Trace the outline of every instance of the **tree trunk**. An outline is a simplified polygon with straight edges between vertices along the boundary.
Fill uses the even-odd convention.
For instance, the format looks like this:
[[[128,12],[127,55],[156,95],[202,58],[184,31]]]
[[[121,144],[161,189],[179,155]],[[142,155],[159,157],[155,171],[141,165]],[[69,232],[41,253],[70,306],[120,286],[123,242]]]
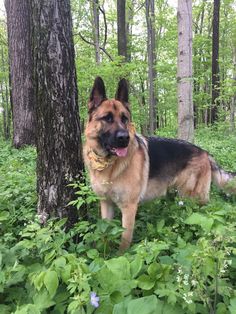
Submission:
[[[34,48],[35,54],[34,58],[37,90],[36,106],[37,124],[37,150],[38,154],[37,165],[38,212],[42,223],[46,222],[48,216],[68,217],[68,225],[70,226],[76,222],[78,218],[77,210],[71,206],[67,206],[69,202],[74,198],[74,192],[72,188],[68,186],[69,183],[78,179],[83,169],[81,138],[78,112],[77,95],[76,75],[74,57],[74,49],[72,35],[72,21],[69,0],[60,1],[56,0],[32,0],[34,16],[33,14],[35,47]]]
[[[203,57],[203,51],[202,46],[201,44],[200,49],[197,45],[193,51],[194,57],[196,61],[194,64],[195,66],[194,70],[193,70],[195,74],[195,78],[193,82],[193,85],[194,95],[198,95],[201,91],[201,85],[200,80],[198,77],[203,69],[201,69]],[[197,34],[202,35],[204,22],[205,8],[205,2],[203,2],[200,7],[198,14],[194,23],[195,27],[194,32],[196,38]],[[193,103],[194,113],[194,128],[196,128],[198,124],[203,122],[202,115],[203,117],[204,111],[201,107],[202,104],[196,101]]]
[[[6,110],[6,139],[9,140],[11,136],[11,113],[9,101],[9,88],[8,83],[5,83],[5,94],[6,108],[5,106]]]
[[[220,91],[220,81],[219,60],[219,26],[220,4],[220,0],[214,0],[213,22],[212,23],[213,30],[212,41],[212,98],[211,119],[211,123],[213,123],[217,121],[218,117],[218,110]]]
[[[153,134],[157,128],[158,127],[157,118],[157,101],[155,88],[156,76],[156,52],[155,23],[155,17],[154,0],[147,0],[145,1],[146,9],[147,35],[147,43],[148,65],[148,72],[149,94],[149,125],[150,133]]]
[[[8,81],[5,77],[5,74],[4,77],[2,79],[0,86],[1,90],[1,94],[3,111],[3,120],[4,136],[5,140],[9,140],[10,138],[10,134],[11,116],[9,102],[9,98],[8,100],[9,95],[8,90]],[[2,47],[1,52],[1,64],[2,72],[8,72],[8,67],[7,60],[6,62],[4,55],[4,51]]]
[[[11,96],[13,112],[13,143],[16,148],[19,148],[25,145],[31,145],[35,144],[35,93],[33,81],[33,55],[31,37],[31,21],[30,0],[5,0],[5,4],[7,15],[7,24],[10,68]]]
[[[192,85],[192,0],[178,0],[178,10],[177,14],[178,20],[178,67],[177,74],[178,96],[178,138],[192,142],[194,138],[194,125],[193,108]]]
[[[131,62],[131,58],[132,42],[133,25],[134,15],[134,0],[132,0],[128,2],[127,17],[126,29],[127,43],[127,61],[130,62]]]
[[[118,55],[124,57],[124,61],[127,61],[127,46],[126,21],[126,0],[117,0],[117,26],[118,46]]]
[[[230,130],[233,131],[235,130],[235,116],[236,98],[236,92],[234,92],[234,96],[233,94],[230,106]],[[233,85],[236,89],[236,40],[234,40],[233,47]],[[235,34],[236,36],[236,31]]]
[[[95,57],[97,65],[101,64],[100,63],[100,51],[99,26],[99,0],[92,0],[93,21],[93,27],[94,39],[95,53]]]

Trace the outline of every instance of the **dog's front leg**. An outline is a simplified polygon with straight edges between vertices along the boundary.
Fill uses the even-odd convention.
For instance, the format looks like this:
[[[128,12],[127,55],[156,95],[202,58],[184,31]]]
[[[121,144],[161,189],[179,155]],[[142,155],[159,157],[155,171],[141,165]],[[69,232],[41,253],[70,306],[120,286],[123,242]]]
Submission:
[[[110,220],[113,219],[114,215],[113,203],[110,201],[106,200],[102,200],[100,201],[101,207],[101,213],[102,219],[106,219]]]
[[[122,237],[120,247],[120,251],[123,251],[129,247],[132,240],[133,235],[133,231],[135,222],[135,218],[137,210],[138,204],[128,204],[128,205],[121,208],[122,214],[122,227],[125,228],[124,232],[122,233]]]

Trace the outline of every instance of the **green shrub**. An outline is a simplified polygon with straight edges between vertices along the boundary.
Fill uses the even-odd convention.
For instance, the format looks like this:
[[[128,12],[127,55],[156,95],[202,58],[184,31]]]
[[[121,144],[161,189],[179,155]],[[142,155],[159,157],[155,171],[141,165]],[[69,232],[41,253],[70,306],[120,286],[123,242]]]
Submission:
[[[211,194],[211,200],[207,205],[200,207],[191,200],[180,199],[173,193],[167,197],[140,206],[137,217],[134,242],[132,246],[123,256],[119,256],[118,247],[122,230],[120,219],[109,221],[99,219],[98,200],[88,185],[74,183],[75,188],[80,187],[77,200],[72,201],[79,208],[85,202],[89,207],[89,221],[80,221],[69,232],[65,232],[65,220],[50,220],[45,227],[40,226],[36,212],[35,169],[35,151],[31,147],[18,151],[1,142],[0,149],[0,313],[73,313],[132,314],[136,313],[149,314],[164,313],[168,314],[211,313],[223,314],[236,312],[236,234],[235,230],[236,212],[235,200],[214,188]],[[196,142],[209,151],[221,165],[230,170],[236,170],[235,137],[210,130],[198,130]]]

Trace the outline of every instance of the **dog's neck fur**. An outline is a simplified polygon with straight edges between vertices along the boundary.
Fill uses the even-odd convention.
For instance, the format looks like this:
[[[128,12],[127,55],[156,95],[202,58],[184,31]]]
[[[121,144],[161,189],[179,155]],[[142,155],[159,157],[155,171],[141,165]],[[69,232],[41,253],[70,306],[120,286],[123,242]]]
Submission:
[[[91,149],[90,148],[87,152],[87,157],[89,161],[91,169],[93,170],[102,171],[112,165],[117,158],[117,156],[102,156],[100,155],[95,151]]]

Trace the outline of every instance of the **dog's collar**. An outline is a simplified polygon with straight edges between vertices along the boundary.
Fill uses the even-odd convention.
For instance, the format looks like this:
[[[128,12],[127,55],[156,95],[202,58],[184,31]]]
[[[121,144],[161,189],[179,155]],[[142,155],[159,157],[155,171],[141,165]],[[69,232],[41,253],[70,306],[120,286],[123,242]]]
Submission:
[[[90,164],[90,167],[94,170],[101,171],[107,168],[114,163],[114,162],[117,158],[117,156],[112,156],[106,157],[98,155],[94,150],[90,149],[91,150],[88,150],[87,156],[89,160]]]

